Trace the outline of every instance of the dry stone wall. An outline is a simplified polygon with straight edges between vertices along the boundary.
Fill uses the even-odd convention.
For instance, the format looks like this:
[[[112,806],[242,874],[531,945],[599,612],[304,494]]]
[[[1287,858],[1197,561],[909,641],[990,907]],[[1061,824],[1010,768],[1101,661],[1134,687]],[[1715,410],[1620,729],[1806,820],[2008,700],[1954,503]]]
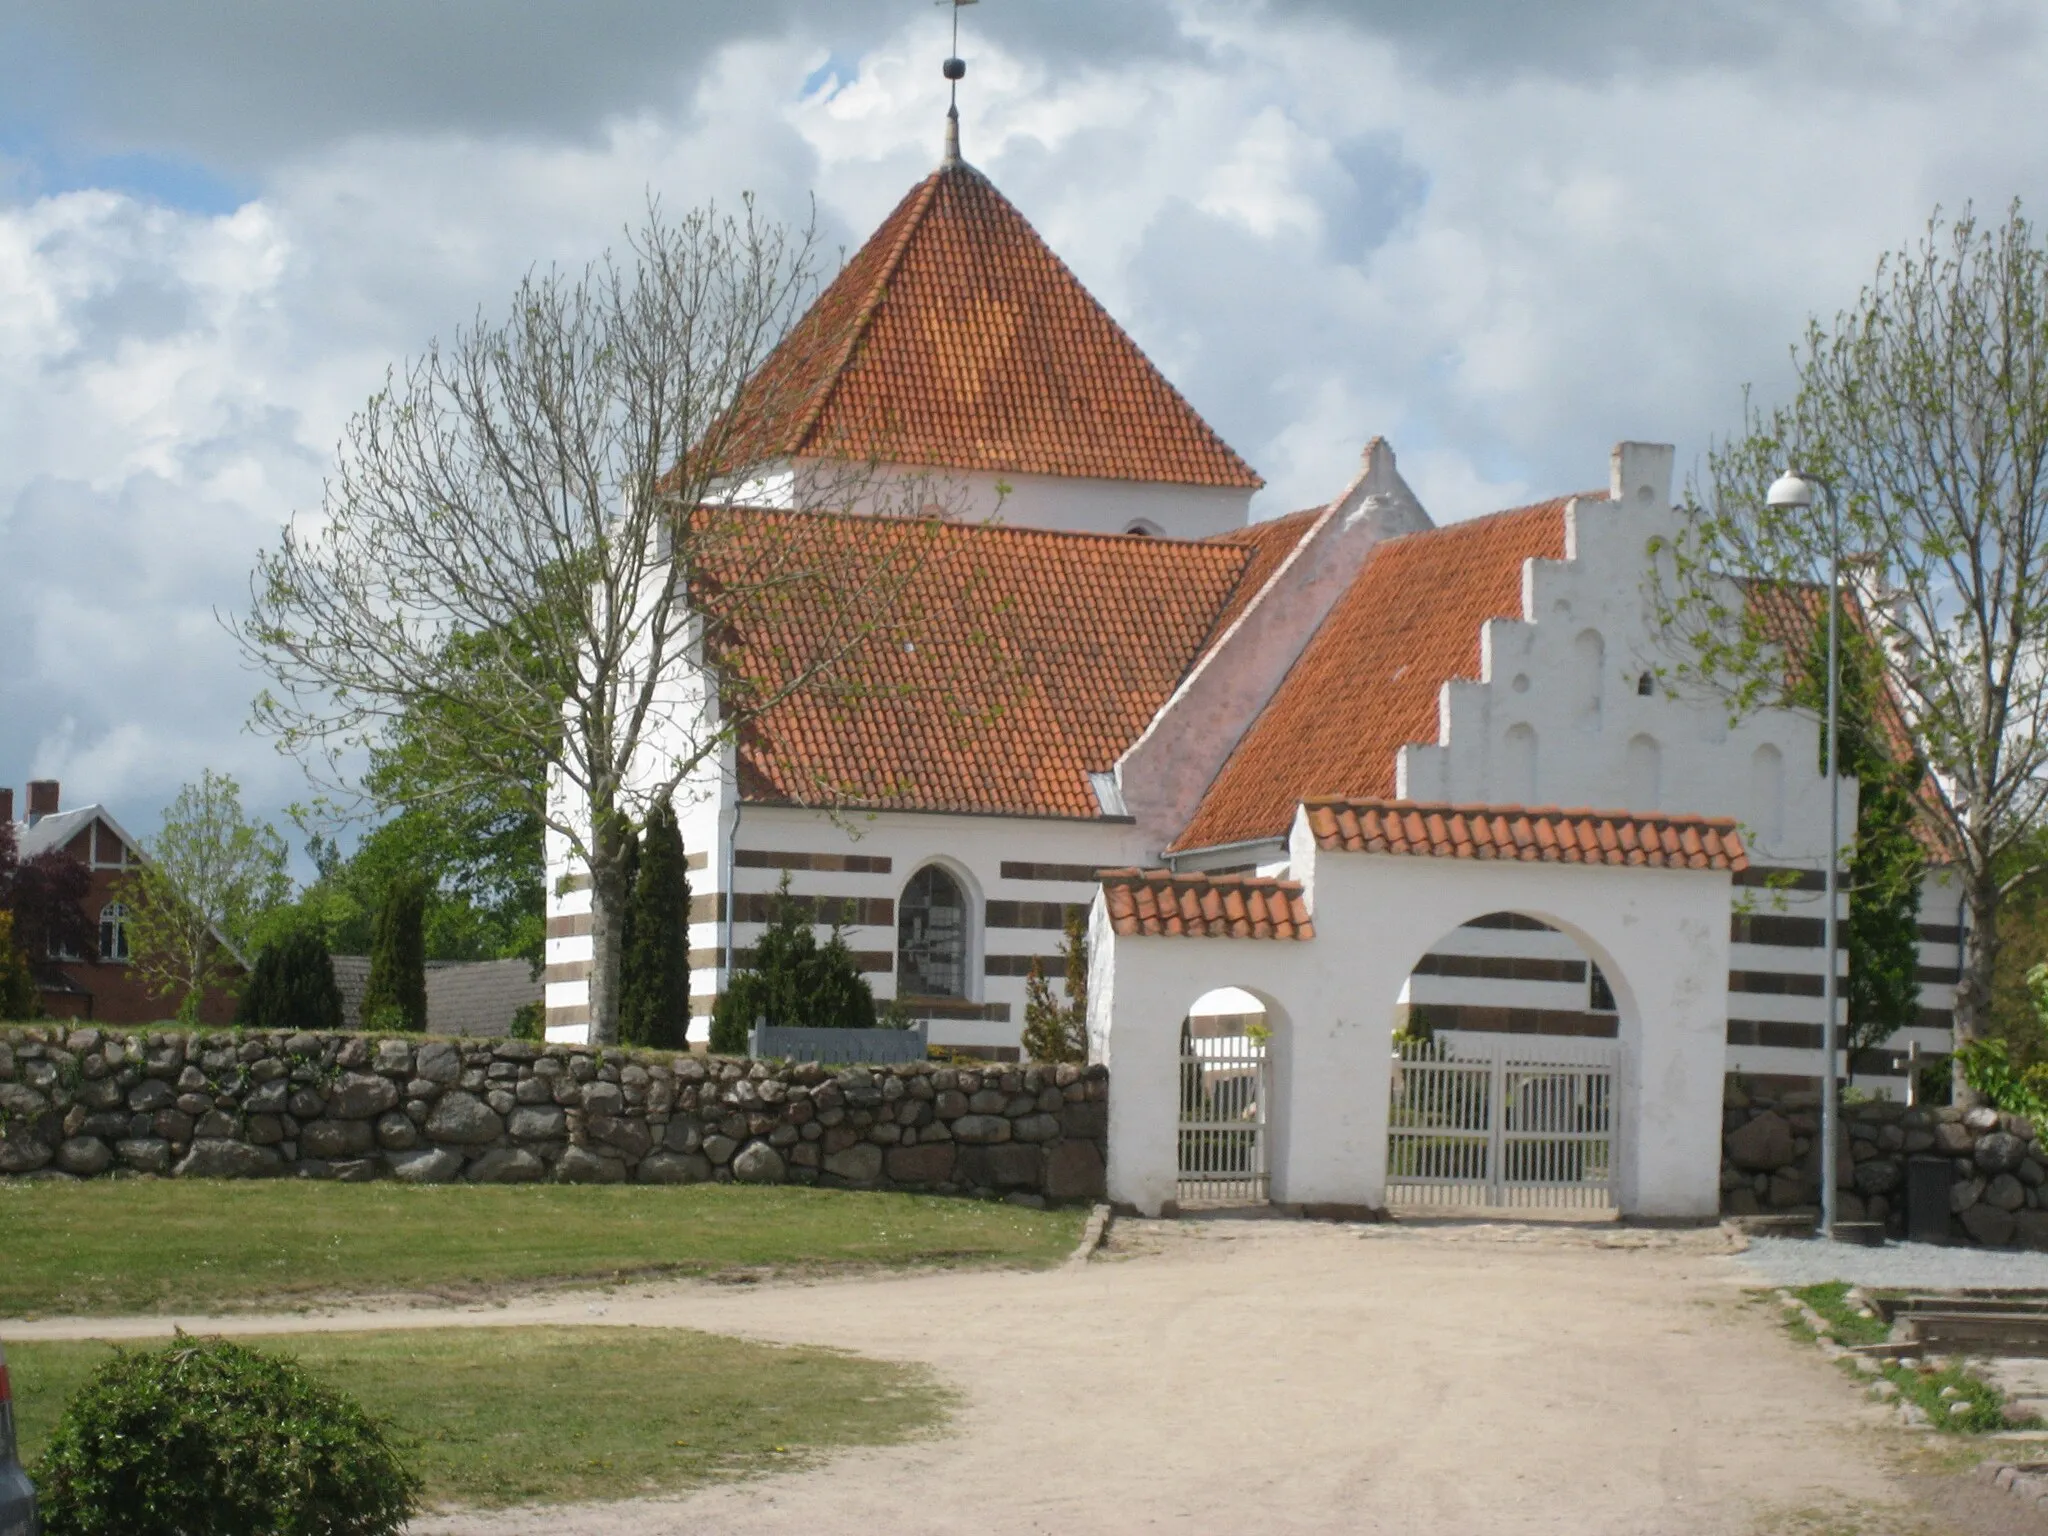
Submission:
[[[2029,1119],[1987,1108],[1913,1107],[1883,1101],[1844,1105],[1837,1163],[1837,1207],[1839,1220],[1884,1222],[1891,1236],[1904,1236],[1908,1160],[1937,1156],[1950,1163],[1950,1239],[1962,1244],[2048,1249],[2048,1154]],[[1725,1096],[1721,1210],[1731,1216],[1807,1213],[1817,1209],[1821,1152],[1819,1094],[1801,1091],[1777,1097],[1755,1096],[1732,1081]]]
[[[1059,1201],[1096,1199],[1103,1191],[1108,1085],[1106,1068],[1070,1066],[963,1068],[920,1062],[851,1068],[473,1040],[302,1033],[114,1032],[26,1026],[0,1029],[0,1175],[88,1177],[119,1172],[194,1177],[394,1178],[410,1182],[753,1182],[912,1190]]]

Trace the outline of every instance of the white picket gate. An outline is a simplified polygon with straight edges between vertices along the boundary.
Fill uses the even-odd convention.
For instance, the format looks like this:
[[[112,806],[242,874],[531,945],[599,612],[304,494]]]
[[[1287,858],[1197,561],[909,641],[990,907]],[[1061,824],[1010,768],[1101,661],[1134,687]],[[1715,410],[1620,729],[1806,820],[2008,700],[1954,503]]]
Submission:
[[[1615,1201],[1616,1156],[1614,1082],[1617,1048],[1612,1041],[1492,1037],[1397,1042],[1393,1061],[1388,1150],[1387,1197],[1390,1204],[1475,1208],[1612,1208]]]
[[[1248,1034],[1203,1038],[1182,1033],[1177,1135],[1179,1166],[1177,1198],[1181,1207],[1262,1204],[1269,1200],[1270,1152],[1268,1117],[1271,1061],[1264,1036]]]

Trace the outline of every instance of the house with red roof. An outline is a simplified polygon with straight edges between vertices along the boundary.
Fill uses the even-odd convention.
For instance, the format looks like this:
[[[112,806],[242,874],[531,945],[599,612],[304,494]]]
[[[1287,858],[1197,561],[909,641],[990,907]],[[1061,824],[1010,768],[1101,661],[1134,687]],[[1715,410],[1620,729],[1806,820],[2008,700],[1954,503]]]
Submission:
[[[954,1050],[1015,1060],[1031,967],[1059,976],[1061,929],[1076,911],[1093,924],[1095,1050],[1118,1070],[1127,1178],[1110,1182],[1148,1210],[1175,1199],[1176,1077],[1206,1113],[1233,1099],[1204,1060],[1287,1032],[1293,1045],[1252,1070],[1282,1075],[1260,1101],[1289,1101],[1333,1132],[1314,1144],[1274,1139],[1258,1187],[1304,1205],[1373,1205],[1390,1179],[1386,1046],[1393,1032],[1496,1044],[1609,1073],[1595,1093],[1628,1105],[1608,1194],[1645,1213],[1712,1210],[1723,1073],[1811,1080],[1819,1071],[1822,954],[1817,903],[1828,821],[1813,717],[1769,708],[1730,722],[1724,702],[1672,691],[1654,619],[1652,543],[1673,529],[1671,447],[1623,442],[1596,489],[1439,525],[1376,437],[1329,501],[1280,518],[1246,520],[1258,476],[1169,383],[986,177],[950,153],[856,254],[743,393],[773,422],[735,482],[781,538],[829,541],[841,566],[892,559],[907,520],[805,510],[804,480],[857,461],[951,488],[948,515],[916,524],[925,548],[902,602],[919,616],[919,636],[853,657],[844,691],[799,693],[755,724],[677,805],[693,872],[693,1038],[761,930],[783,876],[823,923],[838,912],[879,999],[895,999]],[[588,1023],[589,891],[558,845],[549,870],[548,1036],[581,1039]],[[1958,940],[1936,873],[1924,911],[1924,1017],[1861,1071],[1899,1089],[1901,1054],[1944,1051]],[[773,672],[776,637],[740,635],[754,668]],[[1124,1066],[1168,1087],[1142,1111]]]

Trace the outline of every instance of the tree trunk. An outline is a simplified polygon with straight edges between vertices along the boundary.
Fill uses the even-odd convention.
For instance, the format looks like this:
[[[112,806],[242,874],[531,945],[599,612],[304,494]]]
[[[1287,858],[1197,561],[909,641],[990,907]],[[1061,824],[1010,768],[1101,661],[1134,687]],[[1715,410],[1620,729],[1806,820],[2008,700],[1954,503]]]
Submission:
[[[1997,877],[1986,861],[1982,868],[1964,870],[1963,908],[1965,923],[1952,1021],[1954,1042],[1957,1047],[1988,1036],[1998,942],[1997,916],[1999,893]],[[1981,1097],[1965,1083],[1959,1064],[1952,1079],[1954,1101],[1961,1106],[1981,1103]]]
[[[589,982],[589,1039],[592,1044],[613,1045],[618,1042],[623,961],[623,925],[630,893],[625,889],[623,818],[608,806],[592,817],[592,936],[593,952]]]

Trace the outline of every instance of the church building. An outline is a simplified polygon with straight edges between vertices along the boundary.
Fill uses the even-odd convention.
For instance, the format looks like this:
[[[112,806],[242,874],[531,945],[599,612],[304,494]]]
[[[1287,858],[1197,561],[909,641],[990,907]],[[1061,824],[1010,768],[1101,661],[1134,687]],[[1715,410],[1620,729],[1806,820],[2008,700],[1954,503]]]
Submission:
[[[1315,927],[1317,965],[1342,968],[1346,949],[1300,902],[1309,864],[1397,805],[1504,817],[1534,839],[1614,836],[1690,848],[1724,874],[1724,1069],[1790,1079],[1818,1074],[1822,968],[1820,896],[1828,797],[1811,714],[1768,708],[1731,723],[1723,703],[1670,690],[1648,595],[1651,540],[1674,527],[1671,447],[1624,441],[1580,492],[1439,526],[1403,479],[1389,443],[1366,441],[1353,476],[1319,506],[1251,522],[1260,475],[1203,420],[956,142],[844,267],[748,388],[798,402],[746,472],[743,499],[763,516],[807,516],[807,485],[844,464],[881,462],[884,488],[944,483],[949,495],[908,593],[927,638],[860,659],[869,687],[852,710],[800,693],[676,799],[692,877],[692,1040],[706,1039],[711,1006],[760,933],[783,877],[821,919],[849,910],[848,938],[877,996],[928,1022],[931,1042],[999,1060],[1016,1059],[1031,966],[1059,978],[1062,928],[1076,911],[1129,935],[1300,936]],[[1358,1001],[1374,1029],[1612,1039],[1628,982],[1534,909],[1470,912],[1413,958],[1400,994]],[[589,892],[556,838],[548,872],[547,1037],[580,1041],[588,1028]],[[1922,905],[1923,1020],[1858,1065],[1858,1077],[1898,1089],[1903,1052],[1944,1053],[1959,943],[1955,901],[1937,870]],[[1258,991],[1224,987],[1170,1001],[1175,1015],[1238,1031],[1262,1009]]]

